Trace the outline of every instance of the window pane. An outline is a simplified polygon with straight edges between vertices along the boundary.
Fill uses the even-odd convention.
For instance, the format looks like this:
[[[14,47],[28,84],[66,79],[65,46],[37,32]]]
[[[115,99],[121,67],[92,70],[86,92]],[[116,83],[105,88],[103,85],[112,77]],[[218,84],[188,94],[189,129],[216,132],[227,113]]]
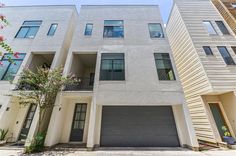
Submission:
[[[42,21],[36,20],[38,21],[24,21],[23,25],[36,25],[37,26],[42,24]]]
[[[209,34],[217,34],[213,26],[211,25],[213,24],[209,21],[203,21],[203,23],[205,27]]]
[[[233,59],[229,53],[226,47],[217,47],[222,56],[224,60],[227,65],[235,65],[235,63]]]
[[[11,64],[6,73],[3,79],[4,80],[13,80],[17,73],[18,69],[19,69],[22,62],[23,61],[17,61],[19,60],[15,61],[14,60],[14,64]]]
[[[87,36],[91,36],[92,34],[93,24],[86,24],[85,32],[84,35]]]
[[[19,31],[16,36],[16,38],[25,38],[26,35],[29,29],[29,27],[21,27]]]
[[[2,80],[4,75],[6,72],[10,63],[8,62],[10,61],[5,60],[7,61],[2,61],[2,65],[0,67],[0,80]]]
[[[159,80],[175,80],[175,77],[171,62],[170,58],[168,53],[157,53],[159,54],[155,54],[157,73],[158,73]]]
[[[112,70],[112,60],[102,60],[102,64],[101,69],[104,70]]]
[[[124,36],[124,30],[123,21],[121,20],[105,20],[104,23],[104,37],[110,37],[119,38],[123,38]]]
[[[30,27],[30,28],[26,36],[28,38],[34,38],[36,35],[38,31],[39,27]]]
[[[213,55],[211,48],[208,46],[203,46],[204,52],[205,50],[206,55]]]
[[[216,23],[223,34],[230,34],[228,30],[222,21],[216,21]]]
[[[149,24],[149,30],[151,39],[152,38],[164,38],[164,35],[163,30],[161,26],[161,24],[157,23],[151,23],[153,24]]]
[[[236,54],[236,47],[231,47],[235,54]]]
[[[116,53],[118,54],[113,53],[115,54],[102,54],[101,67],[100,76],[100,80],[124,80],[125,78],[124,54]]]
[[[114,60],[113,63],[113,70],[118,71],[124,70],[124,60]]]
[[[105,20],[104,23],[105,26],[123,26],[123,20]]]
[[[53,36],[55,34],[58,24],[52,24],[47,35],[49,36]]]

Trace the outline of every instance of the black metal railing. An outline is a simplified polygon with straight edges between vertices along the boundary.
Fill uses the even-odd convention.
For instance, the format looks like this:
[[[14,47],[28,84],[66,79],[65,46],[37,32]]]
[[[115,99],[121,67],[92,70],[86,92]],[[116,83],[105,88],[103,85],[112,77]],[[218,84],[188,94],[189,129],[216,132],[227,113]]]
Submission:
[[[95,79],[89,78],[81,77],[83,78],[78,78],[78,80],[76,82],[70,83],[66,85],[65,86],[63,90],[66,91],[91,91],[93,90],[94,80]]]
[[[26,83],[21,83],[17,85],[14,90],[24,90],[28,91],[33,90],[38,90],[37,86],[34,86],[30,84]]]

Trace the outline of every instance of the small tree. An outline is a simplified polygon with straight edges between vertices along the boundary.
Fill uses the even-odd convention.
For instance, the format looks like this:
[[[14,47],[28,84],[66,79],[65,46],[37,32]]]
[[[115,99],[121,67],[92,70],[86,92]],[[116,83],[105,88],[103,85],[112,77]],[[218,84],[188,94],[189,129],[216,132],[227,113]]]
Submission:
[[[52,70],[48,69],[50,68],[38,67],[36,72],[32,72],[32,71],[28,69],[24,69],[22,73],[21,72],[21,77],[17,85],[19,86],[26,85],[26,83],[28,87],[24,88],[25,87],[19,87],[24,90],[19,90],[18,93],[17,97],[19,101],[20,105],[24,105],[25,106],[33,104],[36,104],[39,110],[38,126],[37,133],[36,137],[33,139],[38,140],[39,138],[43,139],[43,141],[35,141],[36,143],[38,142],[41,144],[40,147],[43,147],[44,139],[46,138],[42,138],[42,134],[44,134],[46,130],[43,126],[43,122],[45,118],[45,114],[47,110],[54,107],[54,104],[56,99],[57,93],[63,89],[63,86],[74,81],[73,77],[63,77],[62,72],[62,68],[57,68]],[[39,145],[34,146],[39,147]],[[29,89],[30,87],[30,90],[26,90]]]

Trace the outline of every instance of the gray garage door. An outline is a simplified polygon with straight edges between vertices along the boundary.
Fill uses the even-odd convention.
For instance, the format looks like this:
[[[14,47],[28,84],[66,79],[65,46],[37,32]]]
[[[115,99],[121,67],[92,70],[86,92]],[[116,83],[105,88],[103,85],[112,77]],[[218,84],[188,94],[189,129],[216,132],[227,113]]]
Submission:
[[[174,119],[173,114],[172,108],[168,106],[152,107],[137,107],[129,106],[131,107],[123,106],[104,106],[102,113],[102,120],[101,141],[100,143],[102,147],[180,147]]]

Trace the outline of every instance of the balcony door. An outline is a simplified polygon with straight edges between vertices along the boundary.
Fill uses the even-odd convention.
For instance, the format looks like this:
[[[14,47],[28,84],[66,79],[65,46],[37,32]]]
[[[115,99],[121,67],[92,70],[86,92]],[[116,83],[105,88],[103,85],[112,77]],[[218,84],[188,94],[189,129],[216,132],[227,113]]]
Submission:
[[[34,117],[37,106],[36,104],[31,104],[26,117],[22,128],[20,134],[18,141],[19,140],[25,140],[27,138],[30,127],[33,120],[33,116]]]
[[[83,140],[84,129],[86,117],[87,104],[76,104],[75,107],[73,119],[72,124],[71,132],[70,137],[70,141],[75,142],[82,142]]]

